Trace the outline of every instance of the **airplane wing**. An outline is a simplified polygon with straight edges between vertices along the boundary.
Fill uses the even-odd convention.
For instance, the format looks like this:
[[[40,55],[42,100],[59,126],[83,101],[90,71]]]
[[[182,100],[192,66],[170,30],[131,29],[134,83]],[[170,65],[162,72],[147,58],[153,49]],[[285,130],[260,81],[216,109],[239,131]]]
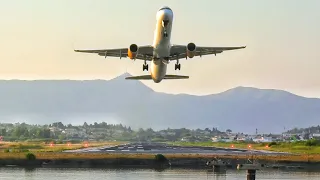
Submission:
[[[216,54],[224,52],[222,51],[241,49],[246,48],[246,46],[230,47],[200,47],[196,47],[196,48],[194,56],[198,56],[209,55]],[[186,58],[187,54],[186,53],[187,46],[185,45],[172,45],[170,54],[171,54],[170,60],[176,60],[184,58]]]
[[[74,50],[75,52],[88,53],[92,53],[97,54],[101,56],[108,57],[112,57],[127,58],[128,56],[128,48],[120,48],[116,49],[105,49],[79,50]],[[151,61],[153,56],[153,47],[149,45],[145,46],[139,46],[138,53],[136,57],[136,59],[143,60]]]

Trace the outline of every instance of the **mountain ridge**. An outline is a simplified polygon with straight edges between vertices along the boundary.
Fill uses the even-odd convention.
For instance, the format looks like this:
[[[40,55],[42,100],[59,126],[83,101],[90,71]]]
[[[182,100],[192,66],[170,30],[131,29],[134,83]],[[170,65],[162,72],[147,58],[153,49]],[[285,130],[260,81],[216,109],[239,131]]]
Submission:
[[[249,86],[237,86],[232,88],[216,93],[202,95],[183,93],[179,93],[175,94],[163,92],[159,92],[157,93],[162,93],[174,95],[181,95],[200,96],[206,96],[217,95],[229,92],[230,91],[238,89],[248,89],[261,90],[274,91],[291,94],[292,95],[301,97],[309,99],[320,99],[320,97],[308,97],[301,95],[296,94],[289,91],[279,89],[265,88],[260,88]],[[100,82],[98,81],[104,82],[108,82],[110,81],[119,79],[120,80],[125,79],[123,78],[128,76],[126,76],[120,75],[108,80],[104,79],[93,79],[83,80],[63,79],[39,79],[31,80],[15,79],[3,80],[5,79],[0,79],[0,82],[46,82],[50,81],[55,82],[95,82],[93,81]],[[144,86],[149,87],[142,83],[140,83]],[[129,82],[129,80],[126,80],[126,82]],[[136,81],[139,82],[141,81]],[[156,92],[158,91],[153,91]]]
[[[128,81],[123,78],[131,75],[126,73],[109,80],[4,80],[0,80],[0,121],[15,121],[39,124],[46,124],[60,121],[64,123],[83,124],[84,120],[88,123],[95,121],[106,121],[110,123],[121,123],[136,128],[142,127],[146,128],[151,127],[155,129],[174,128],[206,128],[231,129],[238,132],[255,132],[256,128],[263,132],[282,132],[284,128],[305,127],[316,125],[320,118],[320,99],[303,97],[283,90],[239,86],[219,93],[205,95],[173,94],[158,92],[153,90],[139,81]]]

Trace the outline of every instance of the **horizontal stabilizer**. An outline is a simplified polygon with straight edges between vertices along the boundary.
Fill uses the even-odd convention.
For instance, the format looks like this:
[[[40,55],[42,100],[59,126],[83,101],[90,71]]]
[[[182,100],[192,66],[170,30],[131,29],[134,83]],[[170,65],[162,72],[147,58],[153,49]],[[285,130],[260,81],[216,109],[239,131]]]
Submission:
[[[173,75],[165,75],[164,79],[189,79],[189,76],[174,75]]]
[[[151,75],[144,75],[140,76],[133,76],[127,77],[124,79],[133,80],[152,80],[152,79]],[[164,75],[166,76],[162,79],[189,79],[189,76],[173,75]]]
[[[134,80],[152,80],[152,79],[151,75],[144,75],[140,76],[130,76],[125,78],[125,79]]]

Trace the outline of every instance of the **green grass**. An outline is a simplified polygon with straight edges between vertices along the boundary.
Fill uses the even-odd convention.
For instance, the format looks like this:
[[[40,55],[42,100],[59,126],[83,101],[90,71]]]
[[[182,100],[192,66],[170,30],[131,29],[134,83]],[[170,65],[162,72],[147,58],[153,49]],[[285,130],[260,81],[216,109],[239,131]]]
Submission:
[[[299,141],[301,142],[279,142],[274,144],[268,143],[256,143],[236,142],[193,142],[195,143],[189,142],[170,142],[169,144],[185,146],[196,146],[217,147],[232,148],[245,149],[250,149],[248,145],[251,145],[251,149],[260,150],[265,150],[279,152],[285,152],[301,154],[320,154],[320,143],[316,144],[312,146],[306,146],[307,142]]]
[[[16,153],[23,152],[34,152],[32,153],[41,152],[61,152],[67,150],[71,150],[84,148],[89,147],[96,147],[108,145],[115,145],[125,143],[123,142],[88,142],[86,147],[86,143],[81,143],[71,144],[73,143],[67,144],[69,143],[58,144],[42,142],[3,142],[1,143],[0,144],[0,152],[6,152],[4,153],[12,152]]]
[[[189,142],[168,142],[168,144],[178,145],[185,146],[196,146],[219,147],[230,148],[249,149],[250,144],[252,149],[273,151],[280,152],[287,152],[301,154],[320,154],[320,143],[316,142],[315,143],[311,141],[307,142],[303,142],[292,142],[291,143],[287,142],[267,143],[257,143],[235,142],[193,142],[195,143]],[[70,150],[84,148],[86,147],[84,143],[76,143],[68,145],[67,143],[59,144],[54,144],[50,147],[50,143],[40,142],[2,142],[0,145],[0,152],[8,152],[10,149],[10,152],[61,152],[65,150]],[[122,144],[126,142],[89,142],[87,147],[96,147],[100,146]]]
[[[150,159],[154,158],[154,154],[123,154],[101,153],[61,153],[62,151],[67,150],[78,149],[86,147],[84,143],[76,143],[69,146],[66,144],[55,144],[51,147],[50,143],[40,142],[2,142],[0,145],[0,159],[25,159],[26,153],[30,152],[36,155],[37,159],[98,159],[121,158]],[[252,149],[296,153],[296,155],[259,155],[254,157],[257,159],[272,160],[277,161],[281,160],[290,161],[313,161],[320,162],[320,144],[312,144],[304,142],[300,142],[286,143],[282,142],[278,143],[254,143],[236,142],[232,143],[218,142],[198,142],[194,143],[188,142],[168,142],[168,144],[187,146],[196,146],[219,147],[231,148],[233,144],[233,148],[248,149],[248,145],[250,144]],[[212,158],[213,156],[223,158],[240,159],[244,159],[248,158],[248,155],[212,155],[190,154],[166,154],[165,156],[170,159],[173,158]],[[126,142],[89,142],[87,147],[93,147],[122,144]],[[272,146],[265,147],[270,144]]]
[[[36,157],[36,159],[43,160],[49,159],[53,160],[62,159],[66,159],[70,160],[75,159],[83,159],[81,160],[90,159],[143,159],[141,160],[150,159],[155,159],[155,154],[126,154],[114,153],[116,154],[108,153],[72,153],[50,152],[36,152],[38,153],[33,153]],[[262,160],[277,161],[300,162],[320,162],[320,154],[316,155],[307,155],[309,156],[303,155],[255,155],[253,159]],[[211,159],[214,157],[218,158],[239,159],[247,159],[252,157],[249,155],[245,155],[241,154],[237,155],[218,155],[196,154],[165,154],[165,157],[170,160],[171,159]],[[26,159],[26,153],[0,153],[0,159]]]

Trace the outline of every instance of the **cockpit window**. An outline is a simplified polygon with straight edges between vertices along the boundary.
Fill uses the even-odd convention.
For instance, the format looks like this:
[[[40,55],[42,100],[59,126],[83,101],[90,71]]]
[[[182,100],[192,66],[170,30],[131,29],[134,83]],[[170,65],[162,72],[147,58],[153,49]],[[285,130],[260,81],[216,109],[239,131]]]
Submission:
[[[161,10],[165,10],[166,9],[172,11],[169,7],[165,6],[161,8],[160,7],[159,12]]]

